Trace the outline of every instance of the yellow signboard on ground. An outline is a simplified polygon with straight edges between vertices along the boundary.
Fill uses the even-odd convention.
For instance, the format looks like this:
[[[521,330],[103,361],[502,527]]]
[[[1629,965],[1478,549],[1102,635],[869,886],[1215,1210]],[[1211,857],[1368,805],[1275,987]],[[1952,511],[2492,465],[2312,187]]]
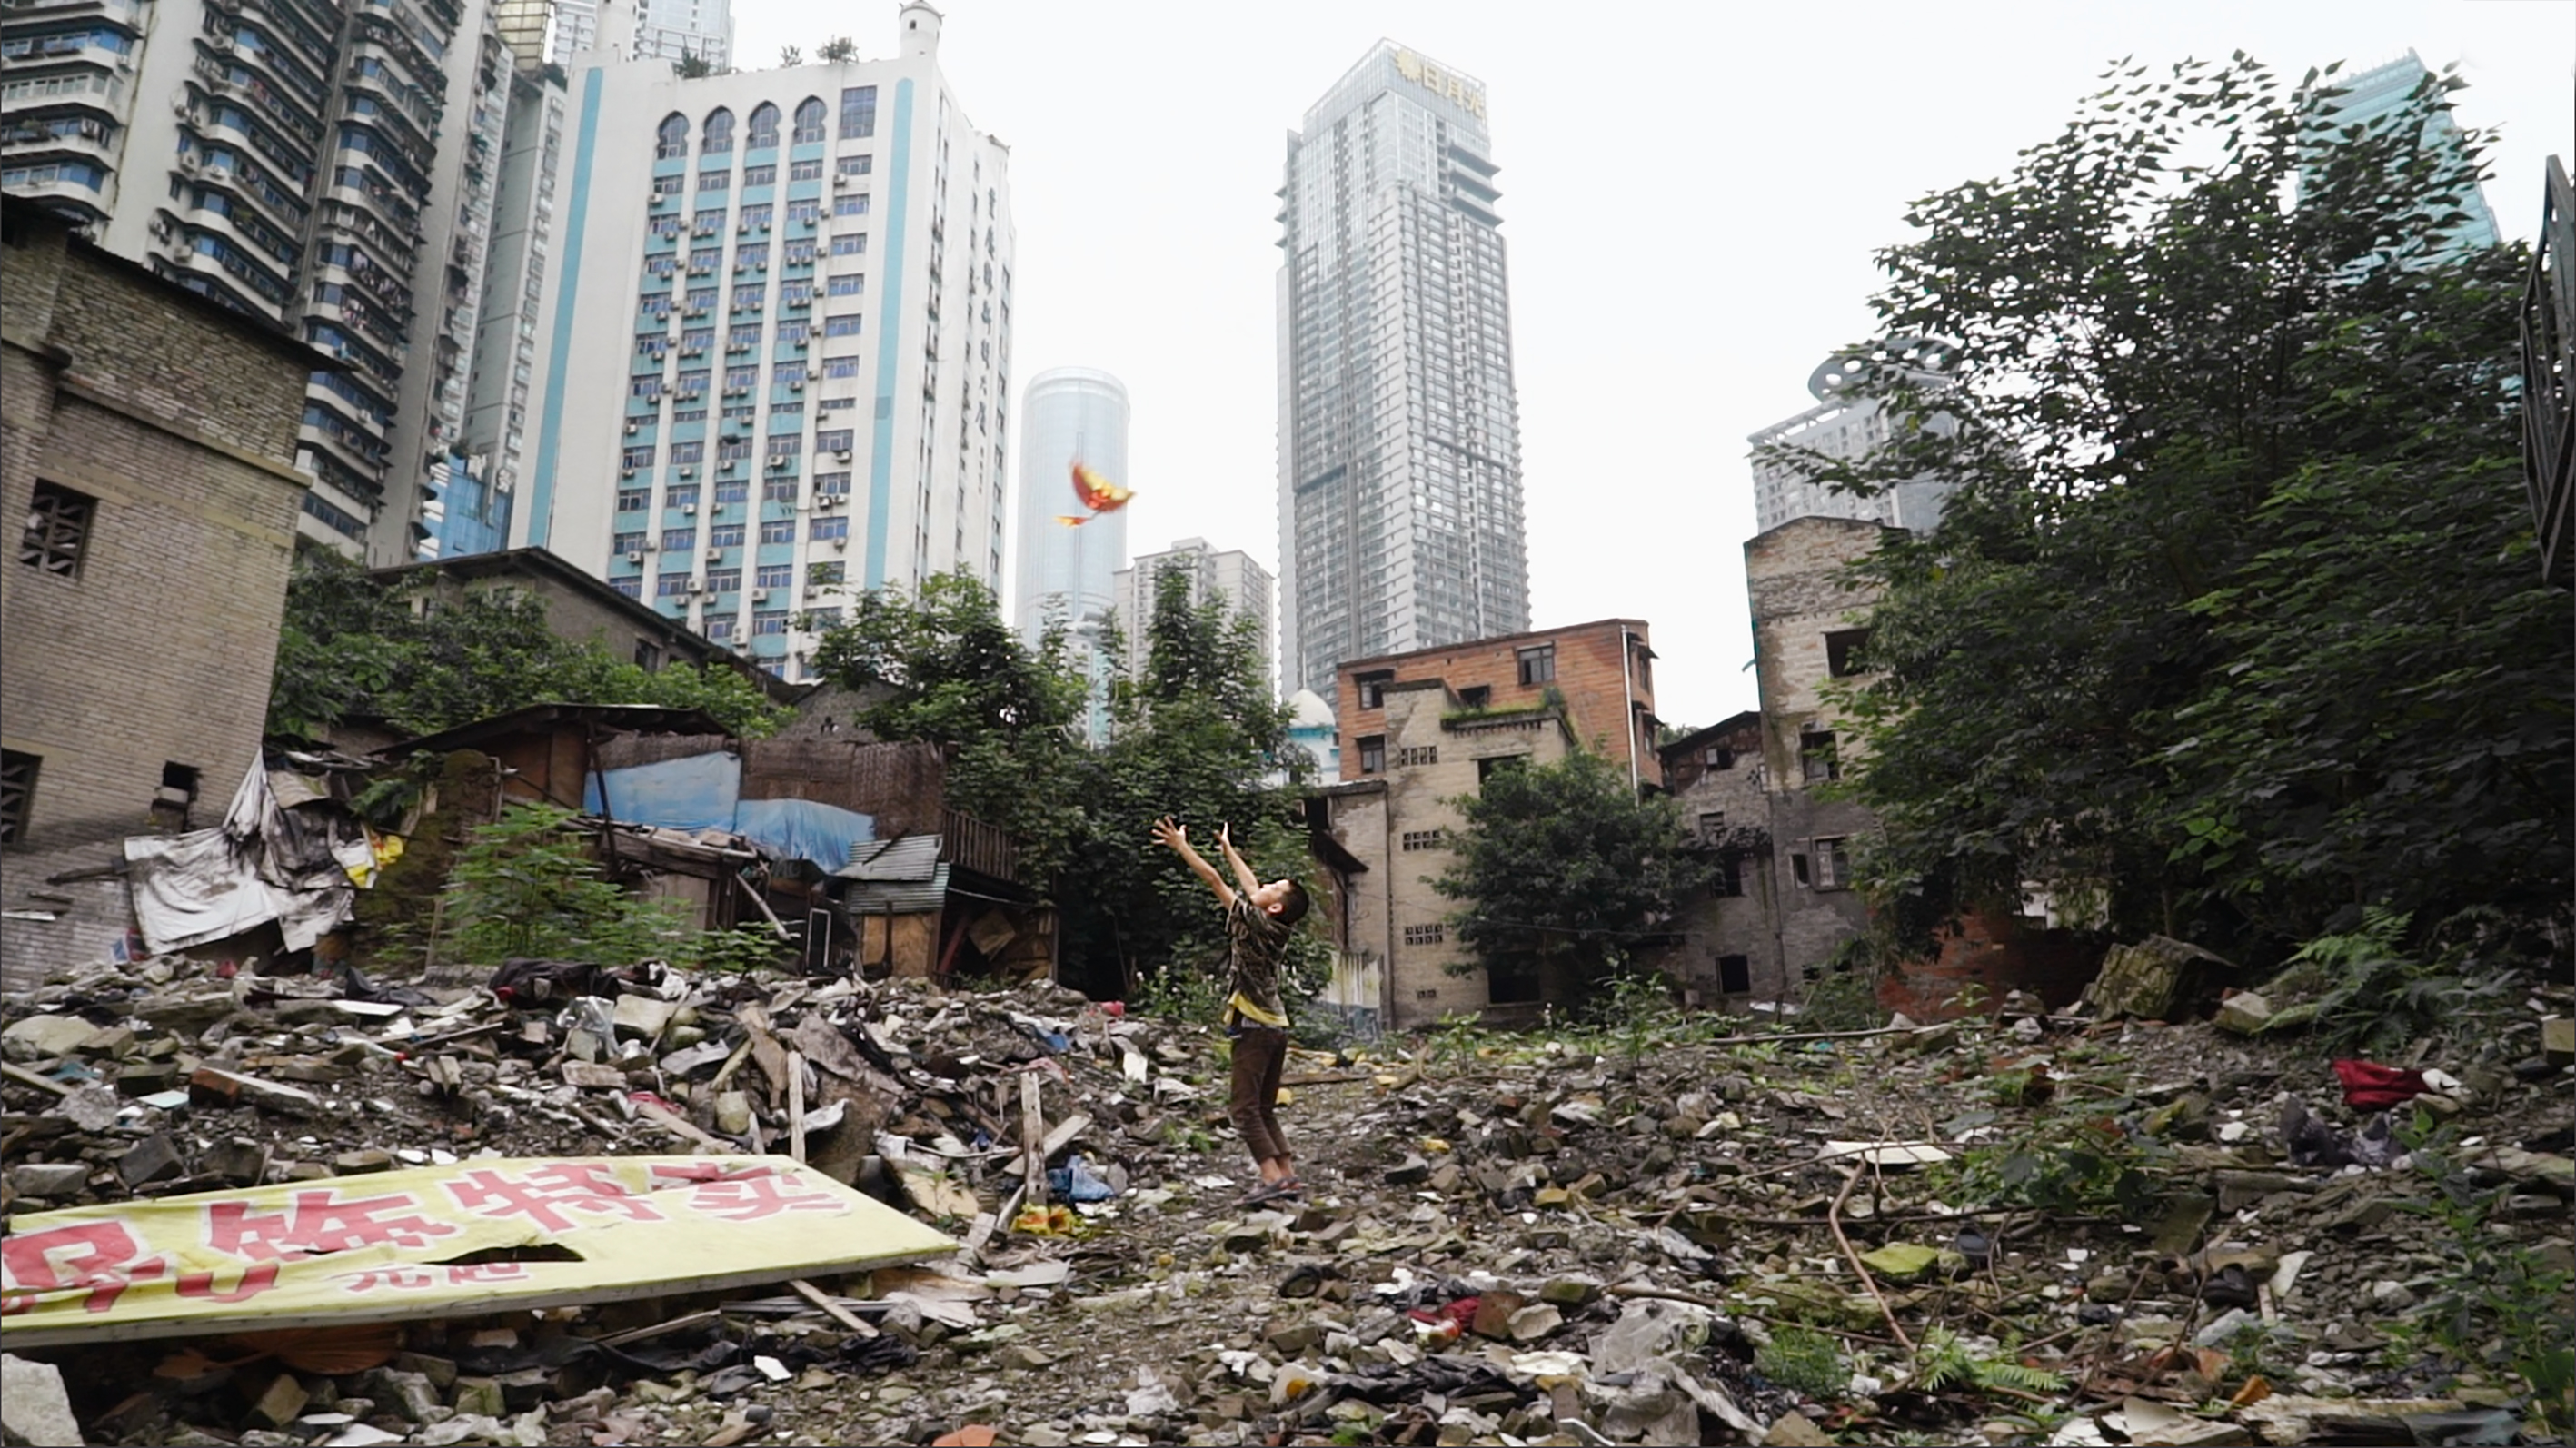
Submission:
[[[712,1290],[912,1262],[957,1250],[949,1237],[797,1162],[773,1156],[472,1159],[450,1165],[17,1216],[0,1244],[0,1340],[7,1348],[472,1314]]]

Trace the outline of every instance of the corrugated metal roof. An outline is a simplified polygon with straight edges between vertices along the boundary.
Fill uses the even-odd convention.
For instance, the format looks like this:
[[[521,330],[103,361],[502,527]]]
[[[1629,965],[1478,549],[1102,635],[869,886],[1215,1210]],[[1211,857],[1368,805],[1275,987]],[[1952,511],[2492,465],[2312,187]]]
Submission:
[[[848,885],[843,896],[844,906],[853,914],[904,914],[934,912],[943,909],[950,878],[950,866],[937,863],[930,878],[922,881],[854,881]]]
[[[918,834],[887,841],[854,843],[849,864],[833,873],[839,878],[875,882],[923,882],[931,879],[941,850],[942,836],[935,834]]]

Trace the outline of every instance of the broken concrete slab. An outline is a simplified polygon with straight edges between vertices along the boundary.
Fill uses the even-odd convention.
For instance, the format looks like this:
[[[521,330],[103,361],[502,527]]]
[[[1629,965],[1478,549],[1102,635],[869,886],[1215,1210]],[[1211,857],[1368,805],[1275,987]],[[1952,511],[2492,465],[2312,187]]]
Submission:
[[[2253,1035],[2261,1033],[2272,1021],[2275,1012],[2266,998],[2256,992],[2242,991],[2229,996],[2221,1005],[2213,1023],[2220,1029],[2239,1035]]]
[[[58,1366],[0,1353],[0,1427],[4,1427],[9,1441],[37,1448],[80,1448],[87,1441],[75,1416]]]
[[[2152,935],[2135,944],[2114,946],[2106,955],[2101,970],[2082,997],[2104,1015],[2170,1020],[2177,1018],[2208,983],[2235,972],[2230,963],[2206,949],[2162,935]]]

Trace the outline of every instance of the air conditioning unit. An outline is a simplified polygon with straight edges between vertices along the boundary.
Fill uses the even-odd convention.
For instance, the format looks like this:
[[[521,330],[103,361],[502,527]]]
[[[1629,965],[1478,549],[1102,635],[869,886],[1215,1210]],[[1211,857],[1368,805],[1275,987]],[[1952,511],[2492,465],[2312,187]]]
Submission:
[[[851,177],[836,174],[833,178],[833,189],[837,190],[846,189],[850,183]]]
[[[657,540],[647,538],[642,545],[643,552],[657,552],[659,547]]]
[[[692,578],[683,585],[685,594],[694,595],[705,592],[705,585],[699,580]]]
[[[829,510],[838,507],[838,499],[837,495],[825,493],[816,495],[813,505],[816,509]]]
[[[740,387],[726,387],[722,394],[727,397],[738,397],[746,395],[748,389]]]
[[[696,474],[696,469],[694,465],[684,465],[679,469],[681,478],[694,478]]]
[[[801,353],[807,349],[807,343],[803,340],[796,340],[789,344],[792,351]]]
[[[846,537],[830,539],[835,552],[847,552],[848,542]]]
[[[631,564],[640,564],[644,561],[645,555],[643,551],[630,551],[625,556],[625,561]]]
[[[751,594],[751,601],[755,604],[763,603],[769,600],[771,591],[767,589],[755,589]]]
[[[789,383],[789,391],[800,393],[804,390],[805,385],[802,379]]]
[[[853,451],[849,449],[841,449],[836,451],[835,456],[837,461],[844,464],[850,464],[853,460]]]
[[[720,562],[724,556],[724,549],[712,547],[706,550],[706,559],[711,562]]]
[[[718,464],[720,472],[731,473],[737,465],[736,459],[725,459]]]
[[[620,478],[631,479],[634,475],[636,470],[632,467],[622,467],[620,473]]]
[[[740,354],[750,350],[750,344],[742,342],[732,342],[727,345],[727,352],[731,354]]]
[[[758,233],[765,234],[770,231],[770,224],[764,221],[756,224],[755,229]]]
[[[631,420],[625,423],[624,428],[625,434],[631,436],[637,433],[639,424]]]
[[[770,456],[767,461],[768,468],[773,471],[780,470],[787,466],[789,459],[783,456]]]
[[[697,504],[690,503],[681,505],[680,510],[684,516],[695,516],[697,512]]]
[[[737,236],[748,235],[751,233],[751,226],[747,223],[737,224],[736,231]]]

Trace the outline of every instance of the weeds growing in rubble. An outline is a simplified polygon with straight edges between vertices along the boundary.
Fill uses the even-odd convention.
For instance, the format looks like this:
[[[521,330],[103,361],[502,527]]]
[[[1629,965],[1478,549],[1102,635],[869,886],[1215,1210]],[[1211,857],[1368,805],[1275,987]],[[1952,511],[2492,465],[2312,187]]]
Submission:
[[[1795,1326],[1775,1325],[1770,1328],[1768,1341],[1757,1347],[1755,1369],[1773,1382],[1819,1400],[1841,1396],[1849,1387],[1850,1373],[1836,1341],[1828,1335]]]
[[[1928,1391],[1957,1386],[1998,1387],[2024,1392],[2053,1393],[2065,1391],[2065,1382],[2059,1374],[2015,1361],[2008,1345],[1996,1356],[1974,1351],[1953,1330],[1934,1326],[1924,1331],[1911,1377],[1914,1384]]]
[[[2576,1418],[2576,1278],[2550,1266],[2538,1250],[2501,1238],[2489,1229],[2489,1219],[2510,1199],[2513,1183],[2481,1188],[2473,1178],[2474,1150],[2461,1160],[2453,1126],[2434,1126],[2419,1112],[2410,1153],[2415,1168],[2435,1189],[2430,1200],[2397,1202],[2398,1209],[2426,1218],[2443,1228],[2429,1243],[2446,1263],[2441,1282],[2424,1306],[2392,1334],[2394,1345],[2405,1351],[2427,1342],[2456,1365],[2478,1364],[2519,1377],[2531,1392],[2535,1409],[2563,1428]]]
[[[2320,1043],[2334,1053],[2381,1057],[2442,1029],[2459,1027],[2508,1004],[2516,985],[2510,971],[2473,972],[2461,932],[2492,923],[2493,912],[2469,911],[2444,922],[2435,932],[2436,943],[2449,939],[2430,962],[2409,953],[2402,942],[2413,917],[2378,905],[2364,908],[2359,929],[2316,936],[2298,949],[2279,979],[2314,982],[2323,991],[2316,1000],[2315,1025]]]

